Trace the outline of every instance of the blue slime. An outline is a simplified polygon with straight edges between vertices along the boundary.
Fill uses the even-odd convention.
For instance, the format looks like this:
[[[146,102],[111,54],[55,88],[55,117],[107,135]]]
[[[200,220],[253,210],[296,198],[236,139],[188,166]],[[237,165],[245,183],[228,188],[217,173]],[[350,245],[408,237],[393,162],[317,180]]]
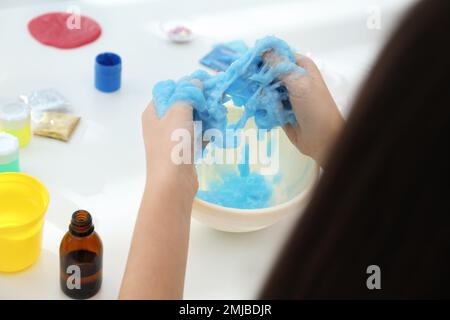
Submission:
[[[224,131],[227,127],[227,110],[224,104],[231,100],[235,106],[244,108],[244,112],[240,120],[232,127],[236,129],[244,127],[246,122],[250,117],[254,117],[257,127],[261,129],[270,129],[287,124],[293,124],[297,121],[289,101],[287,90],[279,79],[280,76],[294,72],[305,75],[305,70],[295,64],[295,54],[284,41],[273,36],[269,36],[257,41],[254,47],[246,52],[225,71],[217,74],[211,75],[205,71],[199,70],[177,81],[169,80],[158,82],[153,89],[153,96],[158,116],[162,117],[175,102],[182,101],[190,103],[194,110],[194,120],[202,121],[203,131],[213,128]],[[277,57],[277,63],[271,63],[270,59],[263,59],[263,55],[270,51]],[[202,82],[203,88],[199,88],[191,82],[194,78]]]
[[[272,185],[269,184],[263,176],[257,173],[251,173],[246,176],[241,176],[233,172],[227,172],[221,176],[221,180],[217,181],[211,181],[208,191],[198,190],[197,197],[205,201],[226,207],[242,209],[259,209],[268,207],[270,205],[270,201],[272,194]]]
[[[225,71],[212,75],[204,71],[199,70],[177,81],[171,80],[162,81],[156,84],[153,90],[153,94],[157,115],[161,118],[175,102],[182,101],[189,103],[193,108],[193,116],[195,121],[202,121],[202,128],[203,132],[211,128],[220,130],[224,133],[227,128],[238,129],[243,128],[250,117],[254,117],[255,123],[259,129],[270,129],[288,124],[296,124],[296,119],[289,100],[287,90],[279,79],[283,75],[290,73],[305,74],[305,70],[296,65],[294,53],[284,41],[275,37],[269,36],[257,41],[254,47],[246,52]],[[272,196],[273,186],[262,175],[250,172],[248,161],[249,147],[245,145],[245,163],[238,165],[239,174],[233,171],[224,173],[219,180],[210,182],[207,190],[199,190],[197,196],[203,200],[227,207],[246,209],[256,209],[268,207]],[[243,116],[234,124],[227,124],[227,110],[224,104],[231,100],[235,106],[244,108]],[[201,88],[191,82],[196,79],[203,83]],[[276,64],[271,57],[277,57]],[[263,55],[271,51],[269,57]]]
[[[245,162],[238,165],[239,174],[233,171],[229,171],[222,174],[220,180],[210,182],[207,191],[199,190],[196,196],[200,199],[226,207],[242,209],[259,209],[269,206],[273,191],[273,185],[269,184],[265,177],[257,173],[250,173],[249,158],[249,144],[246,144],[243,150]]]

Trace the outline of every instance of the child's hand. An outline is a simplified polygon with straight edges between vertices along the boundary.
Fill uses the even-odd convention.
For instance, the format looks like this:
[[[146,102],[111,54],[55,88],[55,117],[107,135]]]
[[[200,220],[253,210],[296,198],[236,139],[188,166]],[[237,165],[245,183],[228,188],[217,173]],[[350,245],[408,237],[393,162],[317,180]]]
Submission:
[[[308,57],[301,55],[297,55],[297,64],[306,70],[306,75],[302,76],[295,74],[289,74],[281,79],[288,89],[291,104],[295,113],[298,124],[295,126],[287,125],[284,129],[291,142],[303,153],[315,159],[319,165],[323,166],[330,148],[332,146],[344,123],[343,119],[315,63]]]
[[[158,118],[153,101],[151,102],[142,115],[143,135],[145,144],[147,164],[147,183],[143,196],[136,223],[126,268],[120,292],[120,299],[182,299],[188,248],[192,206],[198,186],[193,161],[179,165],[175,163],[172,154],[175,146],[179,145],[180,141],[172,141],[172,134],[183,132],[192,139],[194,130],[192,107],[187,103],[181,102],[173,104],[162,118]],[[184,147],[192,151],[193,144],[189,138]]]
[[[152,187],[159,186],[167,186],[175,191],[181,189],[180,193],[187,196],[187,199],[192,201],[197,191],[198,187],[197,177],[193,163],[193,143],[194,135],[192,106],[184,102],[178,102],[173,105],[162,118],[158,118],[153,101],[148,106],[142,115],[143,136],[145,144],[147,165],[147,184]],[[189,163],[185,163],[177,164],[178,149],[173,148],[180,145],[181,141],[177,133],[180,133],[188,136],[190,140],[184,140],[184,150],[191,150]],[[172,136],[175,132],[175,141],[172,141]]]

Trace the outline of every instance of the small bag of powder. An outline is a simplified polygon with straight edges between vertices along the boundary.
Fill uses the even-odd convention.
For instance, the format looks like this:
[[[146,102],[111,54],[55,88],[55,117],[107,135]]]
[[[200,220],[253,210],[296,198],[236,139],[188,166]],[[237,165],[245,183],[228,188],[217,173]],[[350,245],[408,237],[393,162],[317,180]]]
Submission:
[[[40,120],[36,125],[34,132],[35,135],[47,137],[67,142],[70,138],[75,129],[80,121],[80,117],[65,113],[57,112],[44,112]]]

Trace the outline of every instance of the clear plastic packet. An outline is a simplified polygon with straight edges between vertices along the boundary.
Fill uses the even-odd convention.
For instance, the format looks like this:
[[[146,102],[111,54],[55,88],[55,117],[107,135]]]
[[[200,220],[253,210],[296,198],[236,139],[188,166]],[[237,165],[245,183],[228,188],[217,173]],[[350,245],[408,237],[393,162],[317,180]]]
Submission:
[[[31,92],[27,94],[20,94],[19,99],[29,107],[31,111],[31,115],[32,119],[35,123],[39,122],[44,112],[57,112],[66,113],[71,111],[71,105],[69,101],[60,93],[53,89],[45,89],[41,90],[36,90]]]

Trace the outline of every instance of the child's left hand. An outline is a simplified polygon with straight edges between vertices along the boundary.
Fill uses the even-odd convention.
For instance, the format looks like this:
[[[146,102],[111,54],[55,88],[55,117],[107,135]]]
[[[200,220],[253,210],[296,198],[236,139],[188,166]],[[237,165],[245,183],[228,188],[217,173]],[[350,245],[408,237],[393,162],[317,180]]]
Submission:
[[[181,189],[182,193],[187,196],[191,202],[194,198],[198,188],[198,184],[196,172],[193,164],[194,162],[193,144],[194,136],[193,113],[192,107],[187,102],[178,102],[173,105],[162,118],[158,118],[153,101],[152,101],[143,113],[142,118],[143,136],[145,144],[147,165],[147,184],[152,187],[157,186],[167,186],[172,189]],[[183,150],[190,150],[189,160],[188,163],[183,163],[177,164],[179,157],[179,147],[183,144]],[[184,138],[180,141],[180,135]]]

